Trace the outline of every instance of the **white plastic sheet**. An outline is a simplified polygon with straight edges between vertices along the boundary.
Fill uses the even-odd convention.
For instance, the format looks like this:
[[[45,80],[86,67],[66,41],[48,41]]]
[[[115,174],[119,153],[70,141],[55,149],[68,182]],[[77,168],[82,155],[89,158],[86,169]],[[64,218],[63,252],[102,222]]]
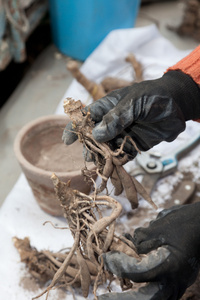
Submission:
[[[0,239],[1,243],[0,250],[0,284],[1,286],[0,299],[5,300],[27,300],[38,294],[41,290],[24,287],[24,276],[29,277],[24,264],[20,262],[20,257],[12,242],[12,238],[16,236],[20,238],[29,237],[32,245],[39,250],[46,249],[57,251],[65,247],[70,247],[73,242],[70,232],[66,230],[56,230],[49,224],[43,225],[44,222],[48,220],[60,226],[67,226],[64,219],[51,216],[41,210],[35,200],[25,177],[22,173],[19,179],[7,197],[0,211]],[[145,79],[152,79],[160,77],[167,68],[175,63],[189,53],[193,49],[186,51],[181,51],[175,48],[169,41],[162,37],[154,25],[140,28],[117,30],[111,32],[99,46],[88,58],[82,66],[81,70],[87,77],[99,83],[104,76],[120,76],[126,79],[133,78],[133,72],[129,64],[125,62],[125,58],[128,53],[132,52],[143,65]],[[63,114],[63,100],[67,97],[71,97],[77,100],[80,99],[86,104],[90,103],[92,99],[81,85],[74,80],[68,88],[55,113],[58,114]],[[180,135],[178,139],[172,143],[161,143],[158,147],[159,151],[169,152],[172,146],[176,147],[177,143],[186,141],[192,135],[200,129],[200,124],[193,122],[188,122],[186,131]],[[178,173],[170,177],[171,179],[166,182],[162,181],[159,186],[155,191],[155,201],[158,205],[169,191],[172,183],[180,179]],[[187,156],[187,159],[180,163],[180,168],[190,170],[192,167],[192,162],[198,158],[199,146],[192,153]],[[49,299],[73,299],[70,293],[65,294],[58,291],[52,291],[49,296]],[[196,172],[196,181],[200,180],[199,168],[194,169],[194,164],[192,171]],[[83,299],[78,292],[77,299]],[[88,299],[94,299],[91,293]],[[39,299],[45,299],[45,295]]]

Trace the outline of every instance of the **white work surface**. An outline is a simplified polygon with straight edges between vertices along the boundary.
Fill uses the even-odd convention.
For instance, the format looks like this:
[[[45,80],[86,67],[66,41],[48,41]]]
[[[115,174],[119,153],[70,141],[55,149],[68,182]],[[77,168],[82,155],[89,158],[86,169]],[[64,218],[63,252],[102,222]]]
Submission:
[[[29,237],[32,245],[39,250],[46,249],[54,251],[58,251],[63,248],[70,247],[73,242],[70,232],[66,230],[56,230],[50,224],[42,225],[46,221],[50,221],[60,226],[66,226],[64,218],[57,218],[47,214],[40,209],[35,199],[24,175],[22,173],[19,179],[7,197],[0,211],[0,223],[1,227],[0,236],[1,243],[0,252],[0,281],[1,285],[0,300],[28,300],[40,293],[43,289],[24,288],[24,276],[29,277],[24,264],[20,262],[20,257],[12,242],[12,238],[16,236],[20,238]],[[86,76],[94,81],[99,82],[106,76],[117,76],[130,80],[133,76],[133,71],[131,66],[125,62],[125,58],[131,51],[135,55],[137,59],[143,66],[145,79],[154,79],[160,77],[167,68],[175,63],[189,53],[193,49],[186,51],[181,51],[177,49],[167,40],[160,35],[155,25],[146,27],[113,31],[107,37],[82,65],[81,70]],[[153,199],[157,205],[161,207],[162,202],[170,196],[170,192],[174,184],[181,179],[181,170],[192,171],[195,175],[194,179],[198,182],[200,179],[200,166],[192,163],[199,160],[200,153],[198,145],[179,165],[176,174],[168,176],[168,180],[161,179],[153,194]],[[64,114],[63,109],[63,100],[67,97],[71,97],[77,100],[79,99],[87,105],[92,101],[86,90],[74,79],[60,103],[55,113],[58,114]],[[156,150],[169,152],[174,147],[187,140],[194,134],[200,130],[200,124],[195,122],[188,122],[186,130],[179,136],[177,140],[169,144],[164,142],[157,146]],[[50,292],[49,299],[72,299],[72,296],[68,291],[66,295],[62,292],[57,290]],[[130,208],[123,196],[118,198],[124,204],[125,210]],[[142,200],[140,204],[150,206]],[[77,299],[83,299],[78,292]],[[92,293],[88,299],[93,299]],[[128,168],[132,168],[129,162]],[[44,296],[39,299],[46,299]]]

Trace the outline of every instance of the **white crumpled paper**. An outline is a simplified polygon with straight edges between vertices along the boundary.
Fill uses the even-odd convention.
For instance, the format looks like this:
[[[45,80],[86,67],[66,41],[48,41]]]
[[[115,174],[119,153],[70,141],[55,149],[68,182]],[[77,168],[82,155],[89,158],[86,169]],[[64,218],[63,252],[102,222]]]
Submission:
[[[63,248],[69,247],[74,243],[69,230],[56,230],[50,224],[42,225],[46,221],[50,221],[59,226],[66,226],[64,218],[57,218],[47,214],[40,209],[34,198],[31,190],[23,173],[7,197],[0,211],[0,239],[1,243],[0,250],[0,274],[1,294],[0,299],[5,300],[28,300],[40,293],[41,289],[30,287],[28,288],[23,276],[30,277],[26,271],[24,264],[20,262],[20,257],[12,242],[12,238],[16,236],[20,238],[29,237],[32,245],[36,247],[38,250],[47,249],[54,251],[58,251]],[[112,31],[83,64],[81,68],[82,72],[89,78],[99,83],[106,76],[116,76],[128,79],[133,78],[133,71],[131,66],[125,62],[125,58],[131,51],[136,56],[137,60],[141,62],[143,66],[145,79],[154,79],[160,77],[167,68],[175,63],[186,55],[192,50],[182,51],[175,48],[169,41],[162,37],[155,25],[145,27]],[[80,84],[73,80],[72,85],[68,88],[55,113],[58,114],[64,114],[63,109],[63,100],[67,97],[71,97],[76,100],[81,99],[85,104],[89,104],[92,100],[86,91]],[[158,151],[167,153],[174,147],[179,146],[182,142],[186,141],[194,134],[200,130],[200,124],[189,121],[186,130],[179,136],[177,140],[171,143],[162,143],[158,146]],[[162,201],[170,193],[170,189],[177,180],[180,180],[179,172],[173,175],[170,175],[167,181],[162,178],[153,195],[154,200],[159,206]],[[196,181],[200,181],[200,169],[193,162],[199,160],[199,146],[189,154],[185,160],[180,162],[179,168],[194,172]],[[70,292],[65,293],[61,291],[56,290],[50,292],[49,299],[72,299]],[[118,197],[119,201],[124,203],[125,209],[130,209],[124,197]],[[76,291],[77,299],[84,299],[80,295],[80,291]],[[141,205],[146,205],[150,207],[149,204],[144,204],[142,199]],[[93,299],[92,292],[88,299]],[[133,165],[127,168],[133,168],[134,162]],[[46,299],[44,296],[39,299]],[[32,281],[27,278],[27,282]]]

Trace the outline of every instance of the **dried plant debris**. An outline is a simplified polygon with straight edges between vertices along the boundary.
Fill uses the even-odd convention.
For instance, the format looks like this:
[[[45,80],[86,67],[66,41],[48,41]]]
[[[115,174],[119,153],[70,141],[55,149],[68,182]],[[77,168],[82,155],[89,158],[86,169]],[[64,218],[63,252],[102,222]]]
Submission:
[[[91,195],[86,195],[70,188],[70,183],[63,183],[54,173],[52,179],[57,197],[59,200],[70,230],[74,238],[74,243],[69,251],[52,252],[48,250],[39,251],[35,248],[31,246],[28,238],[21,239],[17,238],[13,238],[14,244],[18,250],[22,261],[26,264],[30,273],[40,284],[46,284],[51,280],[50,285],[40,294],[32,299],[37,299],[46,293],[48,299],[49,292],[53,289],[62,287],[67,290],[72,287],[75,288],[80,288],[84,297],[88,296],[90,287],[92,286],[95,299],[97,299],[96,293],[99,285],[104,284],[110,289],[110,285],[113,280],[120,285],[122,290],[132,289],[134,290],[140,287],[127,280],[117,279],[103,268],[101,254],[107,251],[114,250],[120,251],[141,260],[135,251],[134,245],[124,237],[116,236],[115,231],[115,220],[119,217],[122,210],[121,204],[109,196]],[[199,276],[195,283],[189,288],[181,299],[199,299]],[[103,209],[101,209],[106,207],[111,208],[112,212],[109,216],[103,216]]]
[[[133,140],[130,137],[126,136],[123,141],[119,149],[112,151],[107,143],[99,143],[93,138],[92,133],[92,129],[94,128],[94,124],[90,116],[89,112],[84,113],[83,108],[81,101],[75,101],[69,97],[64,103],[64,107],[65,111],[69,116],[72,121],[73,127],[74,132],[78,135],[79,140],[84,146],[91,154],[94,158],[96,169],[97,174],[101,177],[102,181],[96,192],[98,194],[102,192],[106,189],[109,177],[115,188],[115,195],[120,195],[124,189],[127,198],[130,202],[133,209],[138,207],[138,193],[146,200],[155,208],[157,208],[148,194],[142,185],[133,177],[126,171],[123,165],[129,161],[128,156],[123,150],[124,145],[127,139],[129,139],[135,149],[140,152]]]
[[[200,1],[198,0],[186,0],[184,4],[185,5],[181,22],[177,27],[169,25],[166,27],[169,29],[176,32],[178,35],[183,36],[188,36],[193,38],[198,41],[200,41]]]
[[[129,86],[133,83],[132,82],[127,80],[115,77],[106,77],[102,80],[101,85],[103,86],[105,93],[105,95],[110,92],[117,89],[123,88],[127,86]]]
[[[123,166],[128,160],[127,154],[123,152],[123,147],[128,137],[125,138],[120,148],[116,151],[112,151],[107,143],[97,143],[92,136],[92,129],[94,125],[89,112],[84,112],[81,102],[68,99],[64,104],[65,111],[70,117],[72,121],[74,131],[78,136],[79,140],[94,157],[95,161],[97,174],[101,177],[102,181],[98,188],[94,183],[94,192],[89,195],[84,194],[77,190],[73,190],[70,186],[70,180],[68,183],[62,182],[54,173],[51,177],[56,195],[62,208],[70,231],[74,239],[73,245],[68,252],[64,253],[63,252],[53,253],[49,251],[38,251],[34,248],[30,246],[30,241],[26,238],[22,240],[14,238],[14,243],[20,254],[22,261],[26,263],[31,274],[40,282],[46,282],[51,281],[48,287],[44,288],[43,292],[32,299],[37,299],[46,293],[46,300],[50,291],[58,287],[63,287],[67,289],[71,286],[74,287],[80,287],[84,297],[88,296],[90,287],[93,286],[93,294],[97,300],[96,294],[99,284],[105,284],[107,280],[111,283],[116,277],[104,269],[101,255],[112,250],[119,251],[136,258],[139,262],[141,259],[136,252],[133,243],[122,236],[117,236],[115,230],[116,222],[119,218],[122,211],[122,207],[120,203],[108,195],[101,194],[107,187],[107,182],[109,177],[115,187],[116,194],[120,194],[124,189],[133,209],[138,207],[137,192],[144,198],[156,209],[156,206],[140,183],[134,178],[127,173]],[[123,291],[132,287],[132,282],[118,278],[118,281]],[[84,169],[83,172],[86,177],[93,181],[89,170]],[[109,215],[104,215],[105,209],[109,210]],[[134,147],[138,150],[133,140],[130,140]]]
[[[46,284],[50,283],[41,293],[32,299],[37,299],[46,293],[46,299],[48,299],[49,292],[53,289],[61,287],[67,289],[76,288],[80,288],[83,296],[87,298],[91,285],[93,288],[93,294],[97,300],[97,288],[102,284],[108,284],[108,289],[110,289],[110,284],[114,280],[120,285],[122,290],[138,288],[138,285],[133,284],[130,280],[118,278],[104,269],[101,257],[102,254],[112,250],[120,251],[135,258],[140,261],[142,257],[137,254],[133,243],[128,240],[124,237],[116,234],[117,228],[117,222],[120,218],[122,210],[121,204],[107,194],[102,196],[102,192],[107,189],[107,183],[109,178],[115,189],[115,195],[120,195],[124,190],[127,198],[130,202],[133,209],[138,208],[138,193],[145,199],[156,209],[156,206],[141,184],[133,177],[126,172],[124,165],[128,162],[128,158],[123,149],[128,138],[138,152],[140,152],[133,140],[129,137],[125,137],[119,149],[112,151],[108,143],[99,143],[95,141],[92,135],[92,131],[94,124],[90,116],[90,112],[85,112],[81,102],[68,98],[64,103],[65,112],[70,116],[73,125],[73,129],[80,141],[93,157],[96,167],[96,172],[101,179],[101,184],[97,188],[93,180],[93,174],[86,167],[82,170],[86,180],[92,182],[94,186],[93,194],[87,195],[77,190],[73,190],[70,186],[70,182],[66,183],[61,181],[54,173],[52,179],[56,196],[60,202],[69,229],[73,237],[74,241],[72,247],[67,251],[54,252],[47,250],[39,251],[35,248],[31,246],[28,238],[20,239],[16,237],[13,238],[14,244],[18,250],[21,258],[21,261],[25,263],[30,273],[40,284]],[[80,83],[85,87],[95,100],[99,99],[112,90],[130,85],[134,82],[143,80],[142,73],[142,67],[131,53],[126,59],[127,62],[131,63],[135,72],[135,77],[133,81],[128,81],[110,77],[105,78],[99,85],[87,79],[80,71],[76,62],[72,61],[68,63],[67,68]],[[193,291],[194,284],[188,291],[188,296],[182,299],[193,299],[194,292]],[[103,213],[107,210],[111,213],[108,215]]]
[[[142,66],[140,62],[136,60],[135,56],[131,53],[126,57],[125,61],[131,63],[132,66],[135,73],[134,83],[135,82],[141,82],[143,79],[143,70]]]
[[[75,61],[69,61],[67,64],[67,68],[71,73],[74,78],[86,89],[93,98],[94,101],[98,99],[103,97],[106,94],[102,85],[100,84],[98,84],[88,79],[79,69],[78,63]]]
[[[143,72],[141,64],[136,60],[135,56],[131,53],[126,57],[125,61],[131,64],[133,68],[134,72],[134,79],[130,80],[130,81],[122,79],[123,78],[113,77],[106,77],[98,84],[89,79],[80,71],[79,66],[77,62],[72,60],[67,63],[67,68],[71,73],[74,78],[87,90],[92,97],[94,101],[99,99],[103,97],[108,93],[114,90],[128,86],[134,83],[135,82],[139,82],[143,80]]]
[[[21,240],[14,237],[14,243],[20,254],[22,261],[26,263],[30,272],[35,278],[41,282],[51,281],[50,285],[40,294],[32,299],[36,299],[47,293],[52,289],[56,287],[69,287],[67,286],[81,287],[83,297],[88,296],[90,286],[93,285],[93,292],[96,298],[96,291],[98,286],[113,278],[111,274],[104,270],[101,258],[101,254],[111,250],[117,250],[139,259],[140,259],[136,252],[133,244],[125,238],[115,235],[115,221],[119,216],[122,210],[121,204],[114,199],[108,196],[94,194],[89,196],[71,188],[69,183],[63,183],[54,173],[52,179],[57,197],[64,211],[64,215],[67,221],[69,228],[74,239],[73,247],[66,253],[59,252],[53,253],[49,251],[43,251],[39,252],[34,248],[31,247],[28,238]],[[109,207],[112,211],[109,216],[103,216],[102,208]],[[131,285],[130,281],[127,281],[127,287]],[[123,281],[123,288],[126,288]]]

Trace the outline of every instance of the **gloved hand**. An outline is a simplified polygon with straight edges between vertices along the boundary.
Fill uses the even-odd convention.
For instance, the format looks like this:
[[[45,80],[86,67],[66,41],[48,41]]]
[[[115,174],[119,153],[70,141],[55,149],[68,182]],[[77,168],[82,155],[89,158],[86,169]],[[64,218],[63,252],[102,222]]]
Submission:
[[[162,141],[171,141],[175,139],[179,133],[185,129],[185,121],[200,117],[200,90],[198,86],[191,77],[179,71],[169,71],[161,78],[154,80],[144,81],[112,92],[106,96],[98,100],[85,108],[91,112],[91,116],[96,125],[93,131],[94,138],[99,142],[103,142],[110,141],[112,148],[116,149],[122,142],[125,135],[129,135],[133,139],[140,150],[145,151]],[[71,122],[66,127],[63,134],[63,142],[68,145],[75,141],[78,137],[73,133]],[[124,150],[134,158],[137,153],[131,143],[127,140]]]
[[[153,286],[153,290],[145,289],[148,297],[144,297],[145,300],[175,300],[180,298],[188,287],[194,282],[198,274],[200,265],[200,203],[196,203],[187,205],[174,207],[162,211],[154,221],[150,222],[149,227],[136,229],[133,238],[129,235],[125,236],[133,241],[139,254],[148,254],[141,261],[116,251],[109,252],[103,255],[104,264],[106,268],[119,277],[131,279],[136,282],[154,282],[158,287]],[[111,299],[123,299],[123,293],[119,298],[115,298],[110,294]],[[139,289],[138,297],[131,299],[140,299],[141,292]],[[145,296],[145,290],[141,291]],[[124,299],[129,299],[124,296]]]

